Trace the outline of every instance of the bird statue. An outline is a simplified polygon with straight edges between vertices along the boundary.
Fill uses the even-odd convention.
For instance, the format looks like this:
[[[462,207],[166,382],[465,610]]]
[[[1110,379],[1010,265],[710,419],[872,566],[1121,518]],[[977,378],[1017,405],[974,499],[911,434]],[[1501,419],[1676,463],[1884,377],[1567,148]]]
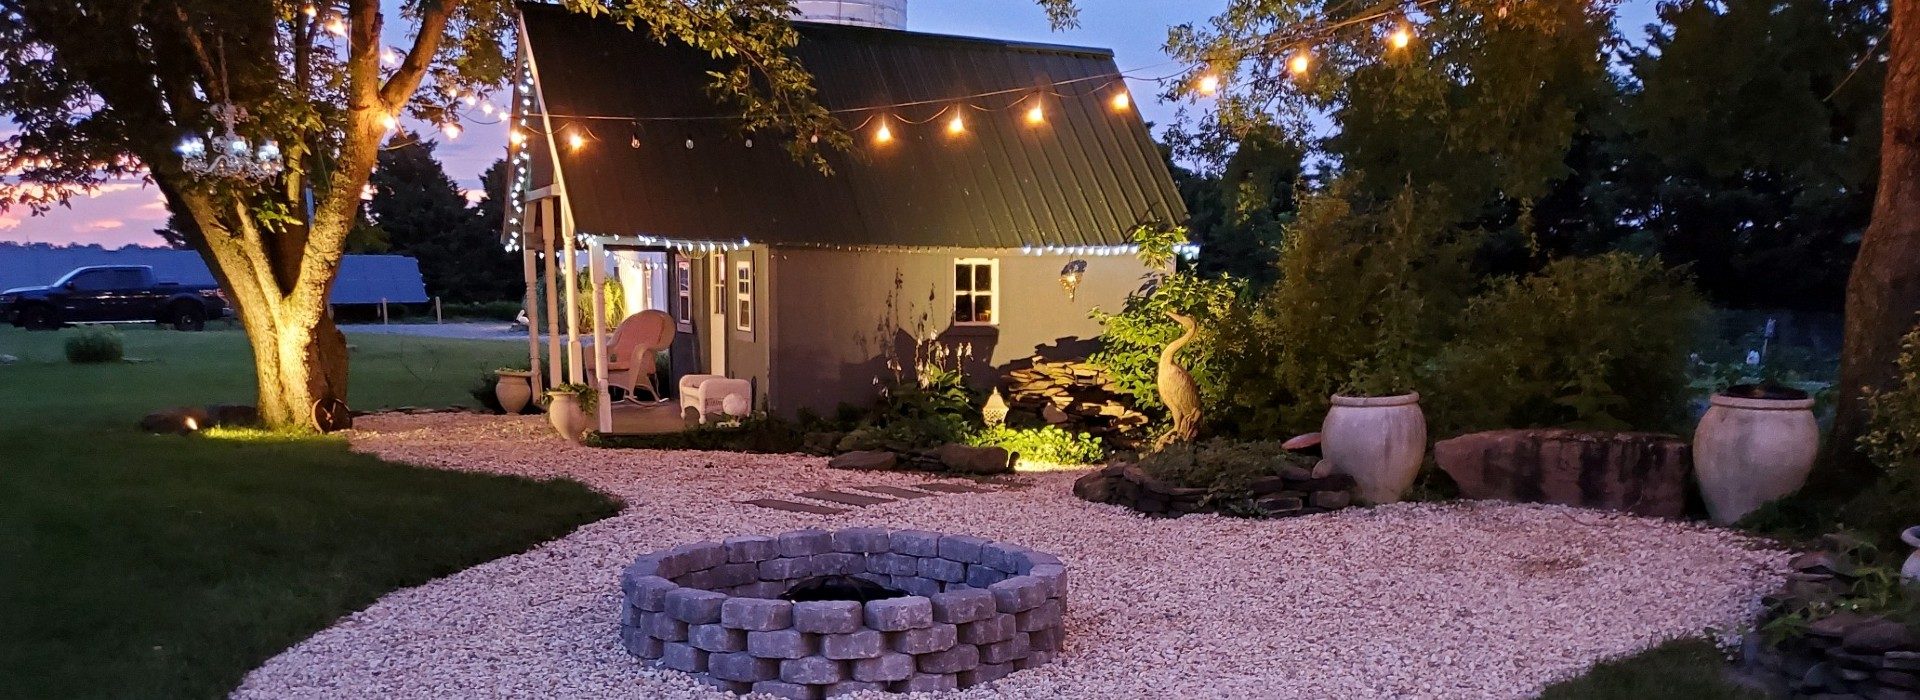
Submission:
[[[1197,438],[1201,416],[1201,405],[1197,384],[1187,370],[1175,363],[1176,354],[1197,336],[1197,326],[1192,318],[1169,310],[1166,314],[1183,328],[1183,334],[1165,347],[1161,354],[1156,377],[1158,392],[1170,415],[1173,426],[1155,442],[1156,448],[1183,441],[1190,441]]]

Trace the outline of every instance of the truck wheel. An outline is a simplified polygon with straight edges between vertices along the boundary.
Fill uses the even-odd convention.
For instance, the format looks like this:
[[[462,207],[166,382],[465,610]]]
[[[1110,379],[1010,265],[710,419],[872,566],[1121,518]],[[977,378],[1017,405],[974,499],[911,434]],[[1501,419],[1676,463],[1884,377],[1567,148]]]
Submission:
[[[204,310],[192,304],[177,304],[170,309],[168,319],[176,331],[202,331],[205,327],[206,316]]]
[[[60,325],[55,316],[53,309],[43,306],[31,306],[19,311],[19,325],[28,330],[56,330]]]

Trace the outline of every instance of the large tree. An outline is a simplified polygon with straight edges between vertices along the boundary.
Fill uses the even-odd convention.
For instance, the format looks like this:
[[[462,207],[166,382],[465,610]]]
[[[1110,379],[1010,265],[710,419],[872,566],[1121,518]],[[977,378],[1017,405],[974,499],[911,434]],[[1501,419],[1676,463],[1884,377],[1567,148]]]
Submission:
[[[390,34],[380,0],[0,0],[0,109],[18,128],[0,140],[0,157],[14,176],[0,192],[0,206],[45,209],[113,178],[150,178],[170,206],[193,221],[191,244],[206,260],[234,306],[253,348],[260,414],[268,424],[328,430],[348,426],[346,342],[328,317],[326,302],[382,143],[402,114],[441,123],[458,117],[456,96],[488,94],[512,69],[507,45],[512,5],[506,0],[405,0],[397,3],[406,31]],[[761,132],[825,134],[830,145],[846,143],[836,121],[813,101],[810,77],[785,50],[796,42],[786,0],[564,0],[572,10],[610,16],[645,34],[635,40],[678,40],[733,62],[713,77],[715,93],[739,108],[741,128]],[[282,175],[258,183],[189,174],[175,145],[214,126],[214,106],[231,102],[249,114],[239,129],[248,139],[277,141],[288,166]],[[810,140],[789,138],[790,149],[806,158]],[[388,37],[403,34],[399,47],[387,45]]]

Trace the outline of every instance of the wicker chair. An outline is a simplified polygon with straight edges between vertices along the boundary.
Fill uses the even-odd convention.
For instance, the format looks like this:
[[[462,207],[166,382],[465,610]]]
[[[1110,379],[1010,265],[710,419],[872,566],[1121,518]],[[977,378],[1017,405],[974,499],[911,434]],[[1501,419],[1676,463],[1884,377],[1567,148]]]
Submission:
[[[644,389],[656,402],[664,399],[657,388],[657,352],[671,347],[675,333],[674,324],[670,316],[660,310],[647,310],[630,316],[621,322],[612,335],[607,349],[609,382],[626,390],[626,400],[637,402],[637,390]],[[624,372],[624,377],[616,378],[618,372]]]

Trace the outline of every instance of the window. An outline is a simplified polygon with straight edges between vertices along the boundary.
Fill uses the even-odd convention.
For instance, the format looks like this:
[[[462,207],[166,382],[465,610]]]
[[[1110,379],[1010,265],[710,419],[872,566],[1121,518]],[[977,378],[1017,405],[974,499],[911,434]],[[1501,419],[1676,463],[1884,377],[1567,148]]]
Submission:
[[[676,307],[675,305],[676,317],[682,331],[690,330],[694,309],[692,299],[691,261],[687,258],[676,256],[675,261]]]
[[[737,261],[735,265],[734,293],[735,303],[735,326],[738,331],[753,332],[753,268],[751,256]]]
[[[994,325],[998,320],[997,259],[970,258],[955,260],[955,300],[954,323],[958,325]]]
[[[74,276],[70,281],[77,291],[106,291],[141,288],[143,280],[140,270],[128,269],[103,269],[91,271]]]
[[[727,272],[725,256],[718,253],[709,254],[709,276],[710,280],[709,313],[713,316],[724,318],[729,297],[727,281]]]

